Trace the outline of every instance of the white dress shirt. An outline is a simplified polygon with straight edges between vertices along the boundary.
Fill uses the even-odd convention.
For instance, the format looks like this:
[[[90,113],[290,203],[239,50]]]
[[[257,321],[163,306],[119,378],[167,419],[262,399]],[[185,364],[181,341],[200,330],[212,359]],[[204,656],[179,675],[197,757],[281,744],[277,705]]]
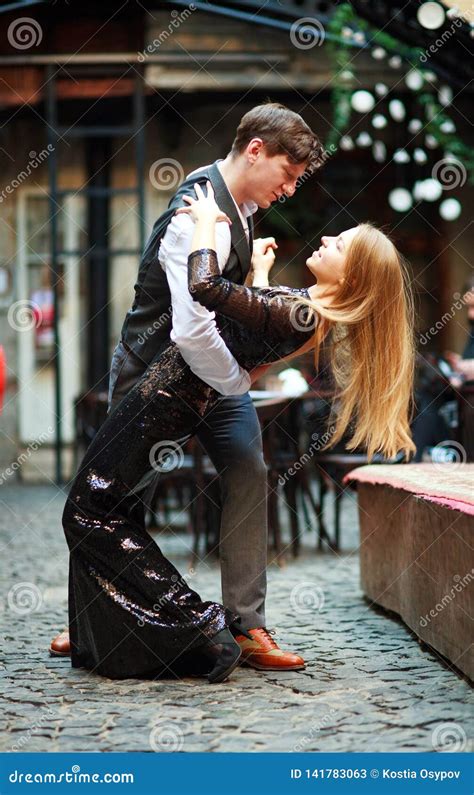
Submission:
[[[215,324],[215,314],[193,300],[188,288],[187,260],[190,252],[194,228],[194,223],[188,215],[180,214],[172,219],[162,239],[158,254],[160,263],[166,274],[171,294],[172,314],[172,328],[170,337],[178,345],[181,355],[193,372],[207,384],[223,395],[236,395],[243,394],[249,390],[251,383],[249,373],[241,367],[223,341]],[[222,273],[230,253],[231,241],[230,229],[227,222],[218,222],[216,226],[216,249],[219,269]],[[252,203],[236,206],[248,237],[248,224],[247,219],[258,207]]]

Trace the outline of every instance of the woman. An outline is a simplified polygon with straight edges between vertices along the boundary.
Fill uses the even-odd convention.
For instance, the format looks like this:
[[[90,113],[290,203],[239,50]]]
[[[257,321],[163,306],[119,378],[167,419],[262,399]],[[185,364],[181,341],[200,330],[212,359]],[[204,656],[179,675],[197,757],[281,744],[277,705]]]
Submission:
[[[192,433],[198,421],[217,399],[219,394],[193,374],[172,342],[159,355],[102,426],[91,445],[71,489],[62,519],[70,553],[69,619],[73,666],[81,666],[110,677],[155,677],[164,672],[207,674],[210,682],[223,681],[237,665],[241,650],[229,630],[235,618],[218,603],[204,602],[192,591],[146,532],[132,519],[133,490],[150,467],[150,449],[175,442]],[[352,418],[355,423],[351,446],[366,445],[370,456],[377,449],[389,457],[403,449],[407,455],[414,449],[407,425],[413,373],[411,310],[404,268],[393,244],[380,232],[365,224],[342,233],[338,238],[324,238],[320,249],[306,263],[318,281],[310,290],[281,287],[249,288],[231,283],[220,276],[215,253],[215,223],[230,220],[218,209],[209,183],[207,198],[196,184],[197,200],[186,196],[187,205],[177,212],[190,214],[196,224],[188,265],[189,287],[193,298],[216,313],[216,322],[225,343],[247,371],[313,347],[317,353],[321,341],[333,325],[338,332],[333,348],[335,373],[339,387],[335,440],[339,439]]]

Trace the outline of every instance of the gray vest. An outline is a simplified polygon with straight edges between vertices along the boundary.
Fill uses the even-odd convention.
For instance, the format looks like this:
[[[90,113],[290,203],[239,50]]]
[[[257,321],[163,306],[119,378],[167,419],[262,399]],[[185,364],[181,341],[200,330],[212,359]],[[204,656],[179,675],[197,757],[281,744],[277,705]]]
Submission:
[[[221,175],[216,163],[199,170],[183,182],[169,203],[168,208],[156,221],[140,262],[133,305],[127,314],[121,332],[121,337],[125,347],[132,350],[147,366],[159,352],[161,347],[168,342],[172,326],[171,305],[171,296],[166,276],[157,257],[161,240],[178,207],[184,206],[183,195],[194,195],[192,187],[197,181],[203,186],[209,179],[213,187],[218,205],[232,219],[230,254],[223,272],[226,278],[240,284],[244,282],[250,267],[253,229],[252,219],[249,217],[250,242],[249,246],[236,206]]]

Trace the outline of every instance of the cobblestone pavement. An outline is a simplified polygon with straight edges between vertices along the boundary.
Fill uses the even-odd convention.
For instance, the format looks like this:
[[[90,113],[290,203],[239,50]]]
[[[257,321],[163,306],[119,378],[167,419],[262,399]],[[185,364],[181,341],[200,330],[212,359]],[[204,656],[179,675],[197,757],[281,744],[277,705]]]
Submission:
[[[1,496],[3,621],[4,659],[1,673],[7,705],[0,711],[2,750],[43,751],[310,751],[410,751],[453,750],[472,750],[472,691],[468,683],[419,642],[400,621],[368,606],[359,588],[357,545],[357,515],[354,497],[346,497],[343,518],[345,547],[341,555],[314,552],[314,532],[305,535],[302,556],[294,562],[289,555],[285,567],[269,566],[268,627],[276,627],[281,645],[302,652],[309,663],[305,672],[263,673],[240,667],[227,685],[211,686],[204,680],[113,681],[70,668],[68,660],[50,658],[47,650],[51,636],[65,624],[67,603],[67,550],[59,521],[65,497],[53,487],[9,486]],[[219,564],[207,561],[196,568],[192,585],[207,598],[219,599]],[[162,548],[183,572],[187,569],[189,536],[182,535],[161,537]],[[28,597],[37,600],[37,611],[21,614],[21,583],[30,583]]]

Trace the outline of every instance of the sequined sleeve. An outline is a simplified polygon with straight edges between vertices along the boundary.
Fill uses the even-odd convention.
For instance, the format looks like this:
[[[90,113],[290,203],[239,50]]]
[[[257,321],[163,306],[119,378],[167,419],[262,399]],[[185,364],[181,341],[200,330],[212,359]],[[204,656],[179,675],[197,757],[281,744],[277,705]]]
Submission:
[[[314,328],[315,321],[312,310],[306,310],[301,314],[302,303],[298,298],[301,291],[284,288],[256,288],[239,285],[224,278],[219,271],[215,250],[206,248],[191,252],[188,259],[188,282],[189,290],[193,298],[210,310],[214,310],[224,316],[237,321],[249,329],[265,333],[271,329],[274,334],[277,329],[282,336],[292,333],[303,324],[309,328]]]

